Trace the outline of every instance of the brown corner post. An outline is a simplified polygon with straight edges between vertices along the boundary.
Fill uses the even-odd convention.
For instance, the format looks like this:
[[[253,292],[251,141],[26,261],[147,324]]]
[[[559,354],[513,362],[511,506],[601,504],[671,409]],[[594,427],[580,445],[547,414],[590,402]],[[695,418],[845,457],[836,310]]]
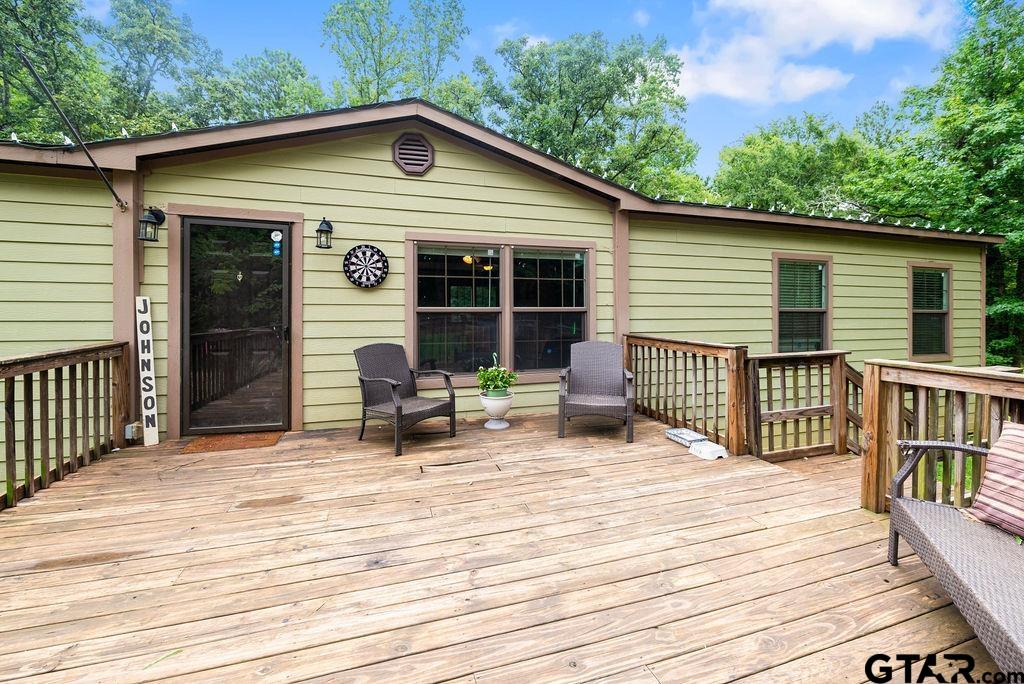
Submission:
[[[830,394],[832,413],[831,433],[835,454],[846,454],[848,450],[848,434],[846,380],[846,352],[839,352],[833,357],[830,372]]]
[[[736,347],[727,352],[727,384],[726,388],[727,416],[727,450],[735,455],[744,454],[747,450],[746,430],[747,420],[745,409],[748,404],[745,400],[747,353],[747,347]]]
[[[125,341],[120,354],[112,358],[112,383],[111,412],[113,420],[113,441],[114,447],[119,449],[126,447],[125,428],[130,423],[131,401],[131,359],[129,353],[129,344]]]

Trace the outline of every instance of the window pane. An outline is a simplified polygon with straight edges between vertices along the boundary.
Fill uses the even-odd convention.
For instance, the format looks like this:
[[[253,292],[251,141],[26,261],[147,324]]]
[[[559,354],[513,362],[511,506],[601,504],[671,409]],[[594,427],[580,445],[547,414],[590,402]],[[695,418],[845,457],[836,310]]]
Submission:
[[[537,313],[516,313],[514,319],[513,332],[515,347],[514,369],[518,370],[551,369],[562,368],[569,365],[570,344],[585,340],[585,314],[581,312],[541,312]]]
[[[500,265],[500,248],[457,245],[419,245],[417,249],[417,305],[421,307],[449,307],[453,308],[496,307],[500,305],[499,297]]]
[[[423,307],[443,307],[446,305],[445,298],[445,279],[442,277],[425,277],[421,275],[418,280],[418,306]]]
[[[914,355],[941,354],[948,353],[947,342],[947,313],[913,313],[913,341],[912,350]]]
[[[586,269],[586,252],[582,250],[562,250],[516,249],[513,264],[513,283],[514,307],[541,307],[558,308],[587,306],[584,300]]]
[[[913,269],[913,310],[920,310],[945,311],[948,307],[948,271],[935,269]]]
[[[825,292],[825,264],[820,262],[798,261],[780,261],[778,265],[779,291],[779,309],[796,308],[824,308],[826,299]]]
[[[779,352],[794,352],[815,351],[824,350],[824,326],[825,314],[816,312],[795,312],[779,311]]]
[[[473,373],[481,366],[489,366],[492,362],[492,353],[499,352],[498,339],[498,313],[481,313],[457,312],[453,313],[421,313],[417,315],[418,364],[420,369],[439,369],[459,373]]]

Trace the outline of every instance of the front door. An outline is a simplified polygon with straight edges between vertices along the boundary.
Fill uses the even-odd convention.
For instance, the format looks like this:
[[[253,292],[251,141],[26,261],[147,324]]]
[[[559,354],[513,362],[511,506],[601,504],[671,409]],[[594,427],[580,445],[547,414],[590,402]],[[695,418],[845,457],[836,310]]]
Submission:
[[[193,218],[183,220],[182,423],[185,434],[283,429],[288,424],[289,352],[289,226],[285,224]]]

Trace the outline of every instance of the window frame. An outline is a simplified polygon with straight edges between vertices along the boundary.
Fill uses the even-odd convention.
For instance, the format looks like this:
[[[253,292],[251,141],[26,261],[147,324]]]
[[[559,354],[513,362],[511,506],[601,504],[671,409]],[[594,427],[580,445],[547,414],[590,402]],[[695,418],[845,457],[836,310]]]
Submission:
[[[825,306],[822,310],[814,309],[786,309],[786,311],[820,312],[824,314],[823,331],[823,350],[831,350],[833,342],[833,255],[813,253],[803,253],[773,252],[772,257],[772,353],[779,353],[780,343],[780,272],[779,268],[781,262],[803,261],[823,264],[825,269],[824,282],[826,291],[824,301]]]
[[[907,261],[907,346],[908,360],[927,363],[952,361],[954,357],[953,348],[953,316],[954,304],[953,275],[953,264],[945,262],[915,261]],[[915,354],[913,345],[914,333],[913,329],[914,313],[914,280],[913,276],[916,269],[946,271],[946,307],[945,311],[946,319],[945,332],[946,349],[944,353],[931,354]],[[922,313],[938,313],[932,310],[921,310]]]
[[[405,238],[405,337],[407,354],[412,368],[418,368],[418,314],[425,311],[437,311],[436,307],[418,307],[417,246],[421,244],[446,245],[458,245],[499,248],[499,271],[500,277],[499,308],[470,308],[465,311],[497,312],[499,317],[499,363],[509,368],[514,357],[513,318],[516,311],[523,313],[536,312],[585,311],[585,340],[597,340],[597,274],[596,261],[597,243],[593,241],[566,240],[512,236],[507,235],[422,233],[408,232]],[[513,260],[515,248],[525,249],[578,250],[586,252],[586,265],[585,306],[568,308],[530,307],[514,307],[513,294]],[[519,384],[549,383],[558,381],[559,369],[526,370],[519,373]],[[460,373],[451,377],[454,387],[475,387],[477,383],[475,373]],[[435,378],[425,378],[417,383],[424,388],[442,387],[443,382]]]

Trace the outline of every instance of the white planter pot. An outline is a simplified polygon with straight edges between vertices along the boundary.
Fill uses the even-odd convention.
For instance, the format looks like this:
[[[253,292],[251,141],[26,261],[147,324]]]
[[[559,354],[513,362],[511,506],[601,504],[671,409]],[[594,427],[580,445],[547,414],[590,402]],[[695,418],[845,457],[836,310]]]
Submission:
[[[510,409],[514,398],[514,394],[510,392],[505,396],[501,397],[488,397],[484,393],[480,393],[480,399],[485,412],[491,418],[484,425],[485,428],[493,430],[502,430],[509,427],[509,423],[504,418]]]

